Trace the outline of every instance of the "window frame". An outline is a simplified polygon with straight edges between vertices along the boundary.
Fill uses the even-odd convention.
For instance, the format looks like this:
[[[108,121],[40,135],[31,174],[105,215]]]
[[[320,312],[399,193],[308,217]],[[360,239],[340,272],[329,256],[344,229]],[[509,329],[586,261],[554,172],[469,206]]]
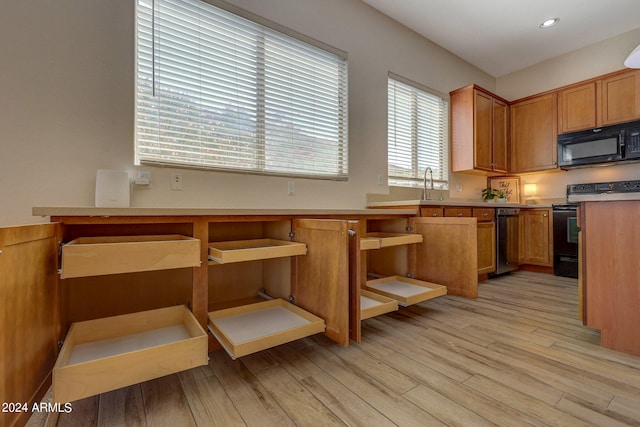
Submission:
[[[441,133],[437,135],[440,141],[438,146],[441,153],[437,158],[429,160],[438,164],[438,174],[434,173],[434,189],[449,190],[449,158],[450,154],[449,131],[449,97],[439,92],[392,72],[388,72],[387,85],[387,121],[387,140],[388,182],[390,186],[407,187],[422,187],[427,166],[420,168],[421,147],[425,151],[425,145],[420,146],[419,128],[425,124],[420,121],[416,93],[420,92],[429,97],[433,97],[443,104],[438,113],[440,122],[438,127]],[[391,105],[392,96],[391,91],[392,81],[410,88],[412,97],[412,105],[410,115],[404,116],[405,123],[410,122],[411,126],[410,134],[411,142],[411,165],[410,176],[394,174],[392,168],[393,163],[391,145],[397,143],[398,139],[397,134],[392,134],[392,129],[397,133],[398,125],[397,108]],[[393,99],[396,100],[397,93],[393,93]],[[392,118],[396,118],[396,123],[392,123]]]
[[[252,167],[227,167],[219,165],[180,162],[163,160],[159,155],[154,159],[149,155],[141,155],[139,133],[140,64],[140,34],[138,10],[142,6],[150,8],[152,12],[151,36],[155,45],[155,23],[156,3],[161,0],[136,0],[136,48],[135,59],[136,73],[134,133],[135,133],[134,152],[136,165],[144,164],[247,174],[344,181],[349,179],[348,85],[348,58],[346,52],[319,41],[233,5],[220,0],[196,0],[205,6],[209,5],[248,21],[260,27],[263,31],[277,32],[276,37],[290,38],[292,44],[303,43],[314,49],[318,49],[336,57],[337,71],[334,89],[337,93],[335,102],[331,107],[331,124],[335,129],[334,136],[317,144],[313,141],[306,144],[287,141],[276,144],[276,150],[286,145],[289,151],[274,157],[272,170],[265,160],[269,144],[265,126],[264,67],[262,62],[256,69],[256,86],[256,92],[254,140],[259,142],[255,149],[249,148],[244,150],[254,150],[255,159],[246,161],[243,166],[251,161]],[[328,160],[301,162],[292,161],[288,167],[282,160],[287,153],[291,153],[297,147],[312,147],[310,153],[321,158],[326,152],[316,150],[328,147],[329,156],[325,156]],[[155,97],[156,85],[155,65],[156,57],[155,50],[151,53],[153,65],[153,94]],[[299,137],[312,139],[319,138],[317,132]],[[264,55],[260,52],[256,56],[256,61],[264,60]],[[292,108],[290,117],[294,117],[299,106]],[[323,116],[317,116],[315,120],[321,120]]]

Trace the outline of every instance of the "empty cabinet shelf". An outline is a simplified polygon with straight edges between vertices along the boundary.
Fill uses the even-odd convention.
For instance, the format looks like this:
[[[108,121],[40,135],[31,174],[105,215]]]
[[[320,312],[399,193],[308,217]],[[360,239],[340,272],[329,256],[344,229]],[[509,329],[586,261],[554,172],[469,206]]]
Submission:
[[[255,239],[249,240],[218,242],[209,242],[209,258],[216,263],[221,264],[274,258],[301,255],[305,255],[307,250],[305,244],[301,243],[281,240],[269,239]]]
[[[69,402],[192,368],[207,364],[208,339],[206,333],[189,310],[184,306],[171,307],[87,321],[73,323],[68,333],[53,370],[52,394],[54,402]]]
[[[321,332],[325,330],[324,320],[282,299],[274,299],[244,306],[209,312],[209,329],[233,359]]]
[[[62,259],[61,278],[68,278],[169,269],[191,267],[196,267],[200,265],[200,240],[180,235],[151,235],[147,236],[122,236],[88,237],[77,238],[62,246]]]
[[[417,243],[423,242],[423,236],[419,234],[391,233],[381,232],[371,232],[367,234],[366,239],[379,239],[380,248]]]
[[[408,306],[414,304],[440,296],[446,295],[447,291],[446,286],[399,276],[391,276],[389,277],[372,280],[366,282],[366,289],[370,291],[396,300],[400,306]]]
[[[398,310],[398,304],[396,300],[362,289],[360,291],[360,320],[363,320],[390,312]]]

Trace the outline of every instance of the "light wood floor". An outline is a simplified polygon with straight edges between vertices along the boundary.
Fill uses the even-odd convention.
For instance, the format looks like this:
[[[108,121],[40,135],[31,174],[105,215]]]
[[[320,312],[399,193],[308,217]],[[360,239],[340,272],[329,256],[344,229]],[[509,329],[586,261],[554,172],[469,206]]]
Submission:
[[[577,284],[575,280],[538,273],[520,272],[481,283],[478,300],[447,296],[403,309],[396,313],[366,320],[363,324],[363,342],[344,348],[319,335],[233,361],[223,352],[212,352],[208,366],[75,402],[72,413],[60,415],[58,426],[100,426],[123,425],[172,426],[294,426],[355,425],[366,426],[428,426],[449,425],[472,426],[495,425],[503,426],[544,425],[568,426],[595,425],[599,426],[640,425],[640,358],[608,350],[599,346],[599,332],[582,326],[577,319]],[[33,417],[29,425],[43,425],[43,417]]]

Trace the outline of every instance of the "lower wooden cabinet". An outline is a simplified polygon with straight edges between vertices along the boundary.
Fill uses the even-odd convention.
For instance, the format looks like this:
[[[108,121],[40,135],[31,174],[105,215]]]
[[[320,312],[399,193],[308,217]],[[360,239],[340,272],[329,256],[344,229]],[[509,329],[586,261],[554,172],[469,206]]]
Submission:
[[[551,208],[541,208],[537,209],[521,209],[520,213],[519,258],[519,263],[548,267],[553,267],[553,236],[552,213]]]
[[[479,222],[477,225],[477,241],[478,247],[477,251],[478,267],[478,274],[487,274],[495,272],[496,268],[496,237],[495,222]]]

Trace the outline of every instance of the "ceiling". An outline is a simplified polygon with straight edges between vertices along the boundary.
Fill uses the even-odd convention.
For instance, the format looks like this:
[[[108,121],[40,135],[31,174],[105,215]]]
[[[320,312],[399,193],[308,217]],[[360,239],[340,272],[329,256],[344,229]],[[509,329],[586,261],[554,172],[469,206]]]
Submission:
[[[499,77],[566,53],[582,48],[640,27],[640,0],[415,0],[362,0],[368,4],[493,76]],[[555,17],[561,18],[557,25],[544,29],[539,27],[544,20]]]

